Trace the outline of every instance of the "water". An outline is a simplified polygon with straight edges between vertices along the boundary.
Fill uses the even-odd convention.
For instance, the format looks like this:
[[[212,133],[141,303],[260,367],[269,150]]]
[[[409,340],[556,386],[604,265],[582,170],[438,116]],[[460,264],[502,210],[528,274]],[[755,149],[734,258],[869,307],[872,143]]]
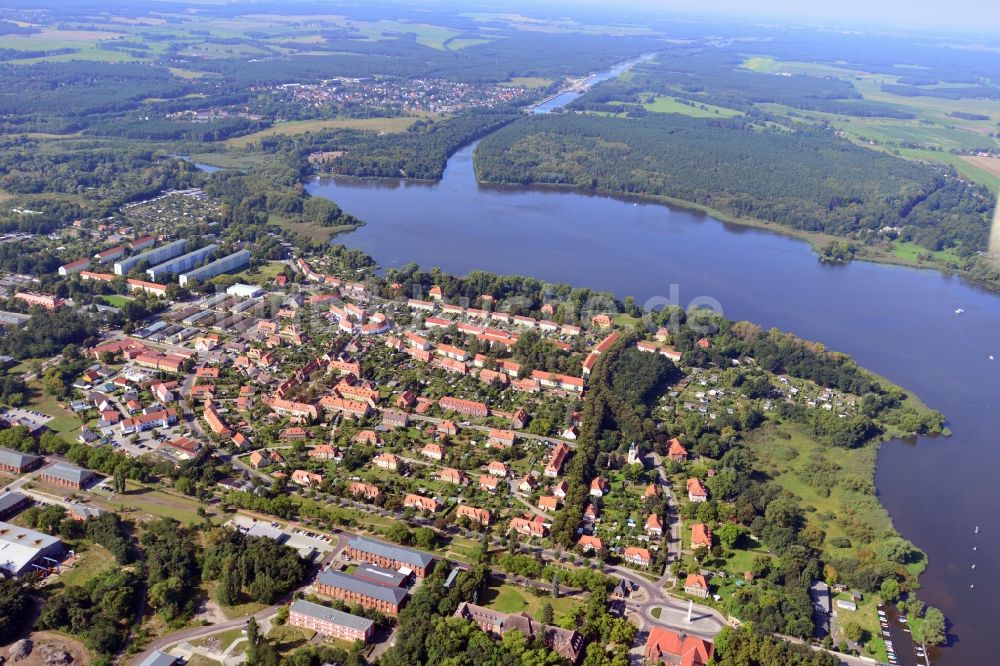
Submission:
[[[890,443],[881,449],[876,479],[881,501],[888,508],[900,532],[929,554],[930,565],[922,580],[921,599],[942,609],[952,623],[953,643],[935,663],[948,665],[993,663],[992,618],[1000,616],[1000,526],[993,518],[1000,501],[998,429],[1000,422],[1000,361],[989,361],[989,354],[1000,358],[1000,298],[962,279],[928,271],[858,262],[839,267],[821,263],[806,243],[766,232],[722,223],[704,214],[643,202],[563,191],[478,185],[472,169],[472,145],[451,157],[441,182],[435,184],[345,179],[314,181],[307,188],[312,194],[329,197],[368,224],[336,240],[370,253],[384,267],[412,262],[458,274],[474,269],[525,275],[634,296],[640,304],[671,295],[671,285],[678,285],[676,303],[686,306],[700,296],[716,300],[728,317],[780,328],[853,355],[858,362],[914,392],[948,416],[954,437]]]
[[[592,86],[618,76],[636,64],[653,58],[655,54],[647,54],[637,59],[619,64],[607,71],[592,75],[582,82],[580,89],[561,93],[532,108],[532,113],[539,114],[548,113],[555,109],[563,107],[582,96]]]

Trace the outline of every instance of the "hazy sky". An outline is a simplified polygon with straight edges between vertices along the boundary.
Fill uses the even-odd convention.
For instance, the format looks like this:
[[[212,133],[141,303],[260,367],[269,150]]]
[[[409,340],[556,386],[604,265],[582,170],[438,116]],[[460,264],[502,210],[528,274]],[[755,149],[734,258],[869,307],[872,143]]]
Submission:
[[[788,19],[834,21],[840,24],[858,23],[891,27],[915,26],[952,28],[957,27],[1000,31],[1000,0],[685,0],[615,0],[614,4],[669,11],[681,11],[704,14],[723,14],[733,16],[783,17]],[[577,0],[572,4],[587,5],[608,9],[613,5],[605,0]],[[563,0],[553,0],[559,4],[564,4]]]

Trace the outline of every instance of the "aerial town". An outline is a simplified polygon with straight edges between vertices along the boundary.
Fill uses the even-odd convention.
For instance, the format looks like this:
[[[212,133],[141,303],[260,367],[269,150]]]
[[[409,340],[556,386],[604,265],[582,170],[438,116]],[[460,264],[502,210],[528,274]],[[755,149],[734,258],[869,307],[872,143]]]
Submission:
[[[85,527],[114,516],[158,528],[162,521],[204,520],[203,529],[226,530],[242,543],[265,542],[303,563],[303,575],[266,594],[238,590],[228,598],[211,582],[207,602],[178,615],[204,621],[196,632],[159,628],[157,641],[136,642],[131,662],[159,666],[195,659],[236,664],[244,634],[230,630],[252,619],[262,630],[354,648],[369,661],[377,658],[397,641],[397,622],[412,597],[439,571],[444,591],[458,585],[461,574],[480,576],[481,590],[453,611],[499,641],[514,628],[571,664],[582,663],[591,638],[576,629],[586,599],[601,599],[600,612],[617,623],[621,652],[648,663],[708,664],[719,629],[740,621],[728,612],[730,600],[755,585],[766,550],[727,523],[711,489],[723,480],[681,433],[660,441],[628,441],[603,461],[584,488],[573,470],[593,377],[603,357],[626,344],[642,358],[664,358],[679,370],[650,411],[655,422],[739,419],[747,411],[747,398],[723,379],[727,370],[702,361],[714,344],[710,334],[693,340],[693,363],[665,325],[637,336],[627,317],[612,310],[575,316],[558,300],[528,305],[483,292],[470,299],[436,283],[422,291],[367,271],[345,270],[335,253],[306,253],[280,239],[284,259],[259,260],[247,243],[205,235],[200,247],[170,234],[179,223],[212,224],[220,206],[201,190],[184,190],[133,204],[107,220],[84,220],[45,241],[66,249],[97,244],[96,252],[70,257],[45,281],[10,274],[2,282],[9,310],[0,313],[11,332],[79,310],[102,322],[85,346],[69,345],[45,367],[24,368],[30,397],[4,413],[4,448],[0,448],[0,568],[9,576],[85,582],[88,570],[107,567],[107,547]],[[762,404],[766,412],[782,403],[853,417],[860,408],[857,396],[782,374]],[[857,610],[857,592],[829,590],[819,624]],[[576,503],[582,516],[565,531],[558,516]],[[50,511],[82,526],[67,531],[42,518]],[[62,390],[48,388],[53,376],[66,380]]]
[[[305,108],[369,109],[374,108],[397,109],[403,112],[442,113],[453,113],[479,108],[493,108],[517,102],[529,92],[525,87],[512,85],[486,85],[431,78],[393,78],[359,79],[339,78],[313,83],[282,84],[263,88],[261,92],[277,100]]]

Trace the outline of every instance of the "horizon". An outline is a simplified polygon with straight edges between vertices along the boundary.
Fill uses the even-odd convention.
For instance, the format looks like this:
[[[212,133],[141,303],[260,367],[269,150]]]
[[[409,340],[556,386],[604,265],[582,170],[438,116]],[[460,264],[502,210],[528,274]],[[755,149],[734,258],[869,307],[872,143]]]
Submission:
[[[940,5],[921,0],[911,3],[901,0],[879,0],[875,3],[858,0],[844,0],[834,6],[805,4],[790,0],[759,0],[751,5],[740,0],[621,0],[615,10],[632,10],[665,18],[677,14],[716,19],[774,22],[791,27],[806,24],[816,27],[852,27],[898,31],[927,30],[946,35],[958,32],[969,35],[992,37],[999,42],[995,33],[1000,32],[1000,4],[977,0],[956,0],[949,5],[947,11]],[[491,7],[499,9],[505,6],[525,12],[536,11],[539,7],[580,12],[579,10],[610,12],[607,4],[598,0],[545,0],[530,5],[520,2],[498,3],[487,0],[466,0],[458,4],[469,9]]]

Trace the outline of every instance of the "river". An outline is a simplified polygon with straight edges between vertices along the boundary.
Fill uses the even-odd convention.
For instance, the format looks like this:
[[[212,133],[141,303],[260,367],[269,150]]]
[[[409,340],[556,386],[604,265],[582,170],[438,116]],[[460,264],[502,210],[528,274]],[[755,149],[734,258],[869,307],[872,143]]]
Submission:
[[[858,362],[914,392],[948,417],[953,437],[889,443],[881,448],[876,476],[880,499],[890,512],[899,531],[927,553],[931,564],[922,578],[921,599],[942,609],[951,622],[952,645],[934,662],[945,665],[994,663],[993,621],[1000,613],[1000,525],[993,517],[1000,503],[998,427],[1000,416],[1000,298],[962,279],[932,271],[860,262],[836,266],[821,263],[805,242],[759,230],[727,224],[706,215],[651,203],[564,191],[478,185],[472,168],[473,143],[454,154],[438,184],[340,179],[310,182],[308,192],[335,200],[344,210],[366,221],[367,225],[336,239],[370,254],[385,268],[412,262],[458,274],[474,269],[525,275],[633,296],[640,304],[671,294],[671,285],[677,285],[680,306],[705,296],[720,303],[726,316],[780,328],[855,356]]]

